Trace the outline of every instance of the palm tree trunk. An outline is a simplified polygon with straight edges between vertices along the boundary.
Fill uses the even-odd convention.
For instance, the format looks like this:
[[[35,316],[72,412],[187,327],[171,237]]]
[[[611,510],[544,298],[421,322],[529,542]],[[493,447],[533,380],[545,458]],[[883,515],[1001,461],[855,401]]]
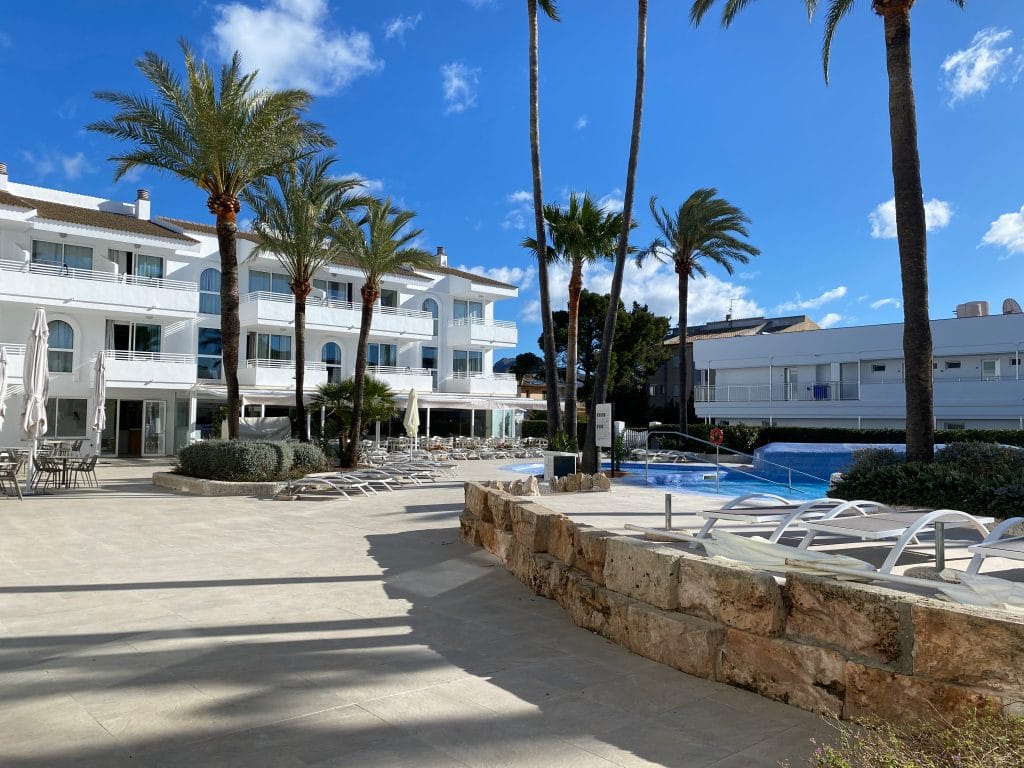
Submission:
[[[689,369],[687,352],[686,333],[688,310],[688,288],[689,270],[681,266],[676,266],[679,293],[678,297],[679,319],[679,366],[680,390],[679,417],[680,431],[684,433],[688,432],[688,399]]]
[[[239,201],[231,195],[219,195],[209,197],[208,207],[216,216],[216,228],[221,261],[221,331],[222,363],[227,393],[227,415],[229,440],[237,440],[239,435],[240,404],[238,374],[240,327],[239,314],[239,284],[237,260],[237,230],[236,217],[240,207]]]
[[[568,320],[566,354],[566,370],[565,379],[566,383],[564,427],[568,437],[573,441],[577,441],[577,400],[576,377],[578,358],[578,321],[580,298],[582,287],[582,264],[574,261],[568,289]]]
[[[530,137],[535,221],[536,231],[538,283],[541,312],[545,375],[545,385],[549,441],[563,428],[559,409],[556,351],[547,266],[547,246],[545,236],[540,156],[539,121],[539,84],[537,0],[527,0],[529,24],[530,110]]]
[[[303,442],[309,442],[309,436],[305,415],[304,388],[305,337],[306,304],[309,293],[309,285],[293,288],[294,298],[294,319],[296,352],[295,357],[295,379],[296,383],[295,402],[297,417],[299,424],[299,439]]]
[[[365,283],[361,289],[362,304],[360,333],[358,338],[354,377],[353,396],[351,420],[349,427],[349,441],[341,457],[341,467],[346,468],[354,468],[357,463],[361,435],[363,400],[369,335],[372,322],[374,306],[379,289]]]
[[[903,344],[906,403],[906,450],[908,461],[931,462],[934,454],[934,430],[931,332],[928,307],[927,240],[918,148],[915,101],[911,73],[909,3],[899,3],[879,10],[883,14],[889,87],[890,128],[898,244],[900,259],[904,314]]]
[[[590,414],[583,454],[583,472],[596,473],[598,469],[595,410],[596,405],[604,402],[607,397],[612,349],[630,230],[642,118],[644,92],[647,13],[647,0],[638,0],[638,22],[636,52],[636,76],[632,130],[624,198],[622,226],[616,253],[607,314],[602,336],[601,349],[593,394],[590,405]]]

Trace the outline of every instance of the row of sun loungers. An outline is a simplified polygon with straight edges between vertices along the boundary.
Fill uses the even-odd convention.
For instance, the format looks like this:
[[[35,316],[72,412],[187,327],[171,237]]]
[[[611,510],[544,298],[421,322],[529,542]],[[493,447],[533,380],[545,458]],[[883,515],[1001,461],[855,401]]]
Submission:
[[[392,492],[406,486],[421,486],[455,477],[458,465],[453,462],[441,460],[427,451],[394,453],[368,451],[364,454],[359,467],[353,470],[313,473],[290,483],[286,491],[288,495],[300,497],[339,498],[349,499],[355,496],[372,496],[387,492]]]

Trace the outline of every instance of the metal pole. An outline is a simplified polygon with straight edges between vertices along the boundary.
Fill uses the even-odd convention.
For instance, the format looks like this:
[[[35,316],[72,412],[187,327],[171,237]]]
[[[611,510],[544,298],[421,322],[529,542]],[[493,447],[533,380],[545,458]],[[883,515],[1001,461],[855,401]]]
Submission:
[[[792,469],[788,469],[788,486],[790,491],[792,492],[793,488],[792,487]]]
[[[668,531],[672,530],[672,498],[670,493],[665,493],[665,530]]]
[[[716,492],[720,492],[720,463],[719,458],[720,446],[716,444],[716,458],[715,462],[716,466]]]
[[[944,525],[944,522],[936,521],[934,525],[935,539],[936,571],[940,572],[945,569]]]

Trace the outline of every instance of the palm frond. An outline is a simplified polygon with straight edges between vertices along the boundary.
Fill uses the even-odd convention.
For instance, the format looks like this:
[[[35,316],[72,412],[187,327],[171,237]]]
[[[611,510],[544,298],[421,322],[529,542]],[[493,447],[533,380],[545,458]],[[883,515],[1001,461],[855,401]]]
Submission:
[[[541,10],[552,20],[558,22],[560,19],[555,1],[556,0],[538,0],[538,4]]]
[[[827,11],[825,23],[825,29],[822,47],[822,57],[824,76],[827,85],[829,81],[829,67],[831,46],[838,24],[853,8],[854,0],[832,0]],[[813,13],[813,0],[806,0],[809,14]]]

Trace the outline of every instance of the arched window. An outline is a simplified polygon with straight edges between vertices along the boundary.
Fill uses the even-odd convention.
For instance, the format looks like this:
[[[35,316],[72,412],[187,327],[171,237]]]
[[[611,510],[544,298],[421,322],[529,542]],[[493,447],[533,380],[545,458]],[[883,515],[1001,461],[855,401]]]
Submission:
[[[425,311],[430,312],[433,318],[433,335],[438,336],[438,329],[439,307],[437,301],[432,298],[426,298],[422,305],[422,310]]]
[[[340,346],[334,342],[328,342],[323,346],[321,358],[322,362],[326,365],[329,383],[340,383],[342,380],[342,354]]]
[[[51,373],[72,373],[73,367],[74,331],[67,322],[60,320],[55,320],[48,323],[49,337],[48,365]]]
[[[208,268],[201,273],[199,285],[200,294],[199,307],[199,313],[219,315],[221,311],[220,291],[221,287],[221,272],[215,268]]]

